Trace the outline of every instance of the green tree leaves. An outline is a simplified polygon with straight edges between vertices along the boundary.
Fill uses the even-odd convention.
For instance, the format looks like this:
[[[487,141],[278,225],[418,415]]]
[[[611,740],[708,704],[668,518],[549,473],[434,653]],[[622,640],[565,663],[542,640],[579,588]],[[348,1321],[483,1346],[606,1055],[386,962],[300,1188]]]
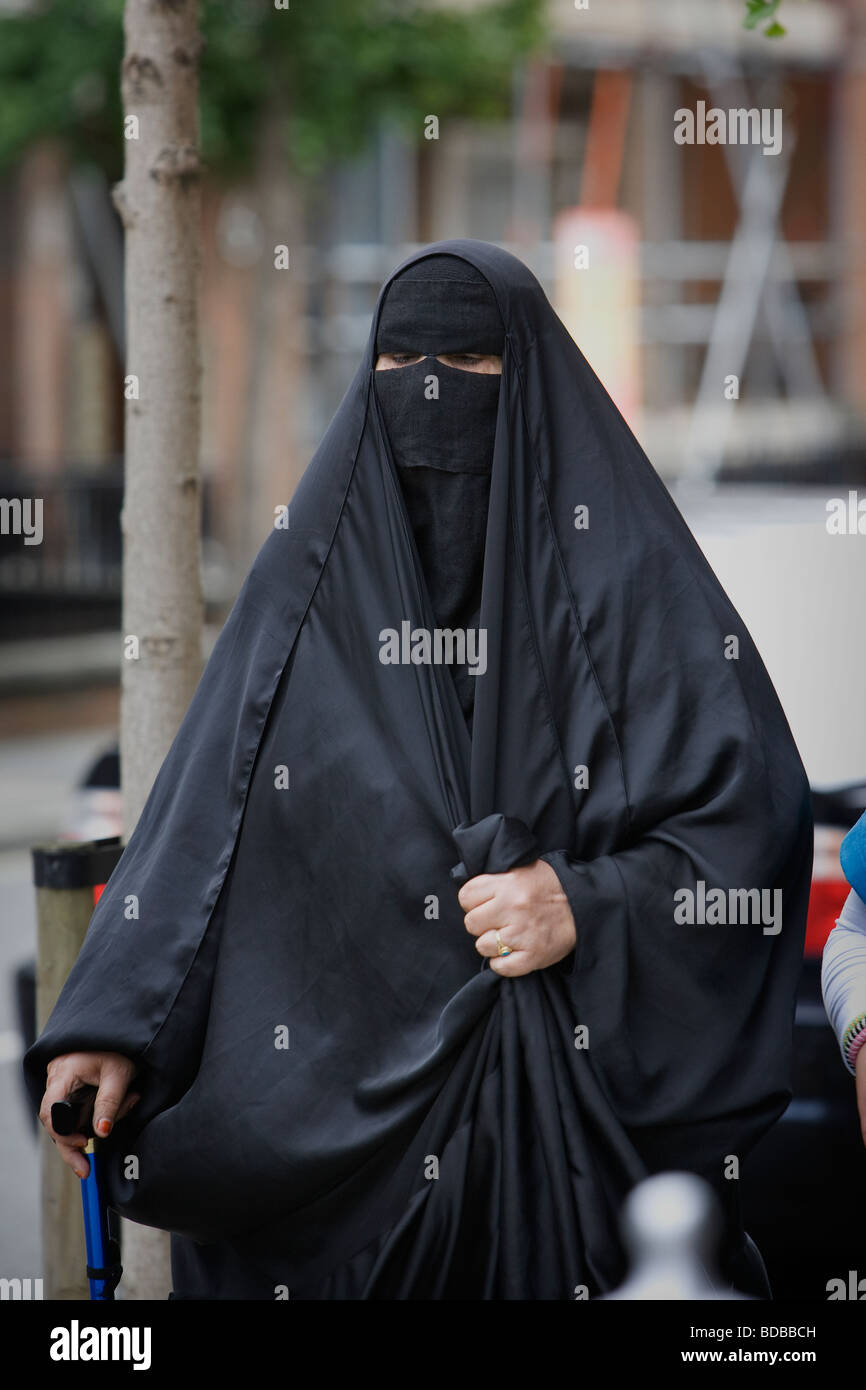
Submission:
[[[746,16],[744,20],[744,27],[748,29],[755,29],[767,23],[767,27],[763,31],[766,37],[774,38],[779,37],[784,37],[787,31],[774,17],[780,5],[780,0],[746,0]]]
[[[465,11],[389,0],[318,0],[278,10],[269,0],[202,0],[201,112],[203,157],[209,169],[231,173],[250,168],[261,111],[267,102],[285,111],[289,154],[297,170],[311,172],[329,161],[347,157],[361,148],[384,114],[421,134],[425,115],[433,112],[442,120],[459,116],[491,117],[503,114],[510,97],[513,61],[543,40],[542,0],[501,0]],[[123,46],[123,0],[44,0],[39,8],[0,19],[0,165],[9,164],[34,138],[54,134],[77,155],[101,164],[112,179],[121,176],[123,160],[119,77]]]

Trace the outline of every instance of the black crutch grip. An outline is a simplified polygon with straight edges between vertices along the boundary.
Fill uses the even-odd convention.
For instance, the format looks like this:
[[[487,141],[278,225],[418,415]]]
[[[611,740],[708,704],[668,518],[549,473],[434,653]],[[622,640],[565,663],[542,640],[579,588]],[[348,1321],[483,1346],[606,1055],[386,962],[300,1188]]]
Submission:
[[[56,1134],[64,1136],[78,1133],[82,1133],[88,1137],[94,1137],[92,1126],[93,1107],[97,1093],[97,1086],[86,1084],[76,1088],[64,1099],[53,1103],[51,1107],[51,1124]]]

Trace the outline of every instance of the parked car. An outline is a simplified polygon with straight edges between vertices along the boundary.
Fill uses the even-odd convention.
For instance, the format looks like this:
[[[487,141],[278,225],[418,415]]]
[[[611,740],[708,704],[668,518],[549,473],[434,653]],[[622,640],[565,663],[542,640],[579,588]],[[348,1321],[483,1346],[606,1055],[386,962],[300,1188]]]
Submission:
[[[821,962],[823,947],[850,889],[838,863],[841,840],[866,807],[866,783],[859,782],[831,789],[813,789],[815,849],[803,965],[797,996],[794,1036],[795,1060],[794,1097],[783,1117],[755,1148],[743,1169],[744,1224],[763,1254],[776,1299],[825,1300],[829,1279],[846,1278],[852,1269],[866,1276],[866,1156],[857,1113],[853,1078],[844,1066],[837,1041],[827,1019],[821,995]]]
[[[828,500],[845,490],[831,486],[802,488],[737,484],[675,493],[675,498],[704,553],[756,643],[781,700],[812,786],[815,848],[804,957],[796,1004],[794,1097],[786,1113],[758,1145],[743,1167],[741,1186],[746,1227],[763,1253],[776,1298],[826,1300],[828,1280],[855,1270],[866,1277],[866,1155],[860,1133],[853,1078],[846,1069],[823,1006],[820,982],[822,948],[849,891],[839,861],[840,840],[866,807],[866,644],[861,640],[866,604],[866,573],[860,536],[831,534],[826,525]]]

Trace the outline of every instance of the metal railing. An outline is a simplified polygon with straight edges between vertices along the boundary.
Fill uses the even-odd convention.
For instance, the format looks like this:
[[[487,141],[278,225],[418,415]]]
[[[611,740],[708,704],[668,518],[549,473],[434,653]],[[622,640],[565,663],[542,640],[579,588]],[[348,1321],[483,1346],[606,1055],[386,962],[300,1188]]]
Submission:
[[[20,594],[111,599],[121,594],[122,541],[120,523],[123,488],[122,471],[118,460],[97,475],[76,473],[75,469],[49,474],[0,471],[0,595],[10,597]]]

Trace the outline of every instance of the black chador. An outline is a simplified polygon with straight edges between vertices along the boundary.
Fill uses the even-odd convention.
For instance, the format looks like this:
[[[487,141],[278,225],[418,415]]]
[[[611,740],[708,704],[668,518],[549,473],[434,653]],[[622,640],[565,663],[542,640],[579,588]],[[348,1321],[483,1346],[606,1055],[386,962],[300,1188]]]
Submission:
[[[98,904],[80,957],[24,1068],[36,1102],[52,1056],[85,1048],[123,1052],[141,1063],[141,1099],[108,1141],[108,1184],[112,1205],[131,1219],[172,1231],[174,1296],[200,1298],[568,1300],[609,1290],[624,1273],[617,1218],[625,1192],[648,1171],[689,1168],[712,1181],[728,1213],[723,1262],[727,1278],[760,1291],[739,1218],[738,1167],[790,1100],[793,998],[801,961],[811,862],[809,789],[789,728],[755,647],[650,463],[527,268],[488,244],[453,240],[413,256],[380,294],[363,361],[291,502],[288,526],[269,533],[249,573],[120,862]],[[462,881],[542,858],[557,871],[574,914],[578,944],[559,964],[506,979],[479,958],[456,896]],[[676,904],[700,885],[781,892],[781,924],[683,921]],[[484,632],[452,660],[382,661],[382,632]],[[438,359],[457,352],[501,355],[501,375],[473,374]],[[375,371],[379,351],[420,356],[397,370]],[[128,894],[138,897],[138,920],[124,912]]]

